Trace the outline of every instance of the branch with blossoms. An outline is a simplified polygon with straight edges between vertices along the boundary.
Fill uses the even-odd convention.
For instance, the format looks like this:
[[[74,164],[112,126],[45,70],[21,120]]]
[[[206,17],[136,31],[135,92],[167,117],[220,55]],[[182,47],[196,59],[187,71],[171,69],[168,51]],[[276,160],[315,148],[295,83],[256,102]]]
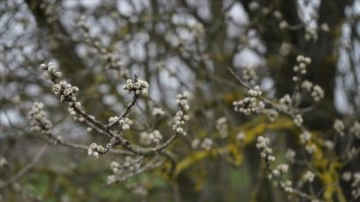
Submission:
[[[356,121],[350,128],[348,132],[354,138],[347,138],[344,149],[341,155],[333,159],[326,159],[324,152],[334,152],[335,143],[339,143],[339,147],[343,147],[341,141],[335,142],[338,138],[344,136],[346,128],[341,120],[335,120],[334,124],[335,136],[334,141],[316,136],[303,124],[303,114],[313,108],[313,106],[304,108],[300,107],[304,97],[310,96],[315,104],[325,96],[321,87],[303,78],[307,72],[308,65],[311,64],[311,59],[300,55],[297,58],[297,63],[293,68],[294,74],[293,78],[294,86],[293,94],[287,94],[278,100],[265,95],[256,83],[257,77],[256,72],[252,69],[248,67],[243,68],[241,78],[235,74],[233,70],[229,68],[231,73],[248,92],[248,96],[238,101],[233,101],[234,110],[245,115],[256,114],[264,114],[268,116],[271,121],[275,121],[280,114],[284,115],[290,118],[294,124],[301,132],[299,136],[299,141],[305,152],[312,156],[312,159],[305,159],[305,167],[310,170],[305,170],[303,176],[295,188],[291,181],[282,179],[283,174],[287,172],[289,166],[286,164],[281,164],[274,168],[271,163],[276,159],[272,154],[272,149],[268,146],[270,142],[268,137],[259,136],[257,146],[260,151],[260,155],[265,160],[266,169],[269,174],[269,179],[273,180],[280,189],[299,198],[312,201],[323,201],[316,195],[307,193],[303,191],[304,182],[309,182],[310,186],[314,179],[324,180],[328,174],[325,172],[330,172],[337,179],[338,173],[332,170],[328,171],[324,165],[330,164],[334,166],[334,170],[342,168],[339,165],[353,160],[359,153],[359,148],[353,147],[355,139],[359,139],[360,124]],[[324,200],[329,200],[333,184],[324,184]],[[294,150],[289,149],[286,156],[290,163],[300,162],[293,160],[296,154]],[[359,198],[360,192],[354,188],[352,194],[354,199]],[[344,198],[338,190],[338,197]]]
[[[178,94],[176,100],[179,109],[176,113],[172,126],[174,133],[170,138],[162,142],[163,137],[159,131],[155,130],[151,133],[147,134],[147,136],[141,135],[142,141],[150,142],[152,146],[144,147],[138,144],[131,142],[124,137],[123,133],[130,129],[133,121],[128,118],[130,111],[136,104],[138,99],[142,96],[148,96],[149,85],[146,81],[139,79],[135,75],[134,79],[128,79],[122,89],[129,94],[133,93],[133,97],[130,103],[127,104],[121,115],[110,117],[108,123],[103,123],[88,113],[82,108],[82,104],[78,99],[77,95],[79,88],[64,80],[60,80],[61,76],[61,72],[57,71],[52,63],[39,65],[44,72],[45,79],[50,80],[53,84],[53,93],[58,96],[60,102],[67,103],[69,107],[68,110],[70,114],[75,120],[85,124],[90,128],[101,134],[108,139],[108,143],[104,146],[96,143],[92,143],[87,148],[86,146],[66,141],[51,132],[53,125],[51,121],[47,118],[44,109],[44,104],[39,102],[35,102],[33,107],[29,114],[29,118],[32,132],[39,132],[44,135],[52,143],[83,150],[87,150],[88,155],[98,159],[100,155],[105,154],[109,152],[139,158],[145,162],[147,161],[151,164],[140,164],[143,166],[138,166],[136,170],[130,170],[128,176],[114,177],[117,175],[112,175],[110,182],[120,181],[150,169],[161,166],[165,159],[167,159],[173,162],[173,155],[165,150],[181,135],[186,136],[185,124],[189,119],[188,111],[190,107],[188,101],[190,97],[189,93]],[[117,150],[113,148],[119,145],[123,146],[123,150]],[[157,107],[156,114],[161,113]],[[151,163],[155,161],[158,163]]]

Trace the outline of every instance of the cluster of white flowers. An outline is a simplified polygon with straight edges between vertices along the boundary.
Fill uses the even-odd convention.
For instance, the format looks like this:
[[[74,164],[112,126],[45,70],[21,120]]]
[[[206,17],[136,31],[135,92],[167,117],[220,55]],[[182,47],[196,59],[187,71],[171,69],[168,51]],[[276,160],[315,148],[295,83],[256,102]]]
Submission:
[[[242,132],[238,132],[236,135],[236,140],[239,141],[243,141],[245,138],[246,133],[245,135],[245,133],[241,131]]]
[[[360,123],[357,121],[355,121],[353,125],[350,129],[349,131],[351,135],[352,135],[358,139],[360,139]]]
[[[293,121],[295,124],[296,125],[300,127],[301,126],[303,122],[303,118],[302,118],[301,114],[297,114],[293,117]]]
[[[342,173],[342,179],[347,182],[351,182],[350,187],[351,185],[351,193],[354,199],[356,199],[360,198],[360,172],[355,172],[352,176],[351,172],[347,172],[349,171]]]
[[[254,11],[260,8],[260,6],[257,1],[251,1],[248,6],[250,7],[248,8],[252,11]]]
[[[119,174],[121,172],[121,168],[119,163],[115,161],[113,161],[110,163],[110,167],[113,173],[115,174]]]
[[[211,149],[213,144],[213,140],[210,138],[205,138],[202,142],[200,146],[202,149],[209,150]]]
[[[46,80],[47,79],[48,79],[52,81],[55,81],[61,77],[61,72],[57,71],[56,70],[55,65],[53,63],[49,62],[48,64],[41,64],[40,67],[42,70],[45,70],[44,74],[43,74]]]
[[[293,71],[296,73],[297,73],[298,76],[296,76],[293,77],[293,80],[296,81],[300,78],[297,77],[303,75],[305,75],[307,72],[306,68],[311,62],[311,58],[302,56],[303,55],[299,55],[298,57],[297,55],[297,60],[298,64],[293,67]]]
[[[269,138],[261,136],[259,136],[258,135],[256,147],[262,152],[260,154],[262,158],[264,158],[267,163],[268,168],[270,172],[269,174],[269,178],[271,179],[275,179],[275,182],[279,185],[287,192],[292,193],[294,190],[292,186],[292,182],[289,180],[283,180],[282,178],[284,173],[288,172],[288,170],[289,166],[286,164],[282,164],[278,165],[275,169],[271,168],[270,163],[270,162],[275,161],[275,157],[272,155],[273,151],[269,146],[270,142]]]
[[[284,29],[288,28],[289,25],[287,21],[286,20],[282,20],[281,22],[280,20],[279,27],[280,29]]]
[[[43,111],[44,105],[42,102],[35,102],[32,107],[31,111],[28,113],[28,117],[30,120],[30,129],[31,131],[45,133],[52,128],[53,125],[52,125],[51,121],[46,118],[46,114],[44,110]]]
[[[305,29],[305,38],[308,42],[309,41],[311,40],[315,42],[315,40],[316,42],[318,38],[318,34],[316,29],[308,26]]]
[[[283,15],[282,14],[279,10],[274,10],[273,15],[275,18],[279,20],[282,19]]]
[[[189,98],[190,100],[190,96],[189,92],[185,92],[182,94],[177,94],[176,102],[178,106],[182,109],[184,110],[182,111],[188,111],[190,107],[188,103]]]
[[[152,141],[151,140],[149,137],[149,133],[147,132],[141,132],[140,134],[140,138],[139,142],[144,145],[150,145]]]
[[[158,130],[154,130],[154,131],[150,133],[146,132],[141,132],[140,135],[140,143],[145,145],[149,145],[153,143],[154,144],[158,144],[163,138],[163,137],[159,131]]]
[[[131,172],[135,172],[137,170],[141,167],[143,163],[143,158],[141,157],[135,158],[129,157],[131,156],[127,156],[126,155],[125,160],[122,165],[122,168],[127,170]]]
[[[60,82],[53,85],[53,89],[54,93],[60,97],[60,101],[62,102],[67,101],[71,103],[75,102],[77,100],[76,95],[79,91],[79,89],[77,86],[73,86],[69,83],[64,80],[60,81]]]
[[[310,132],[306,131],[300,134],[300,141],[303,145],[304,144],[308,143],[311,139],[312,136]]]
[[[45,77],[53,82],[53,87],[52,89],[55,95],[59,97],[61,102],[68,102],[69,106],[68,110],[71,116],[72,114],[73,118],[73,119],[82,122],[86,119],[85,118],[78,114],[75,109],[76,107],[79,111],[81,108],[81,104],[77,99],[77,93],[79,92],[79,88],[77,86],[73,86],[73,85],[64,80],[59,81],[58,79],[61,77],[61,72],[57,72],[56,73],[54,64],[50,63],[46,64],[41,64],[40,67],[47,72],[44,73]],[[96,117],[91,116],[90,117],[94,118]]]
[[[313,182],[313,181],[315,177],[315,173],[314,173],[310,171],[306,171],[302,177],[305,182]]]
[[[186,113],[189,109],[188,98],[189,100],[190,96],[188,92],[186,92],[182,94],[178,94],[177,97],[176,102],[180,109],[176,112],[176,116],[174,118],[174,123],[172,127],[173,130],[177,132],[175,133],[181,134],[185,136],[187,134],[183,127],[184,126],[186,121],[188,121],[190,117]]]
[[[219,133],[221,138],[226,138],[228,135],[228,128],[227,119],[226,117],[223,117],[219,118],[216,122],[216,129],[217,129]]]
[[[181,111],[177,111],[176,116],[174,118],[174,123],[172,127],[172,129],[176,131],[176,133],[177,133],[181,134],[185,136],[186,134],[186,132],[183,127],[185,125],[185,121],[188,121],[189,120],[189,116],[184,114],[184,112],[180,110]]]
[[[293,77],[293,81],[297,82],[297,81],[302,83],[300,85],[300,86],[303,91],[308,93],[311,95],[315,102],[317,102],[324,98],[325,94],[323,90],[320,86],[316,85],[315,85],[311,82],[307,80],[301,81],[301,77],[307,73],[307,69],[306,71],[307,66],[311,63],[311,59],[309,57],[305,57],[301,55],[300,54],[297,58],[297,60],[298,64],[294,66],[293,70],[297,75]]]
[[[313,85],[313,83],[307,80],[305,80],[301,83],[301,87],[305,92],[310,93],[310,94],[314,100],[314,101],[318,102],[319,101],[323,98],[324,98],[325,94],[323,90],[320,86],[316,85]]]
[[[305,92],[309,92],[309,94],[312,90],[313,84],[311,81],[305,80],[301,83],[301,87]]]
[[[7,165],[7,161],[5,157],[0,157],[0,169],[6,165]]]
[[[193,28],[192,30],[194,31],[195,37],[195,38],[199,40],[203,40],[205,35],[205,31],[204,26],[202,23],[195,23],[192,28]]]
[[[305,150],[310,154],[312,154],[316,149],[315,145],[313,144],[308,144],[305,146]]]
[[[296,152],[294,150],[290,149],[288,149],[285,154],[285,158],[291,163],[294,163],[295,161]]]
[[[284,57],[289,55],[291,50],[291,44],[286,42],[282,42],[280,47],[279,51],[282,56],[284,56]]]
[[[121,164],[117,162],[114,161],[110,163],[110,167],[113,173],[114,174],[107,177],[107,182],[108,184],[112,184],[117,181],[120,180],[118,179],[125,176],[128,174],[134,173],[139,169],[140,169],[143,164],[143,157],[133,158],[129,156],[126,156],[124,160]]]
[[[272,179],[274,175],[276,177],[281,177],[282,175],[288,171],[288,167],[290,167],[286,164],[282,164],[278,165],[276,168],[275,167],[269,175],[269,179]]]
[[[152,115],[155,116],[161,116],[165,115],[165,111],[163,109],[155,107],[152,112]]]
[[[135,83],[133,83],[133,80],[129,79],[128,79],[126,84],[124,86],[123,84],[123,89],[127,91],[129,93],[133,91],[135,94],[140,95],[140,94],[145,96],[148,95],[149,86],[148,82],[144,81],[140,79],[135,79]]]
[[[309,154],[310,152],[310,154],[314,152],[316,148],[314,144],[310,141],[312,137],[311,133],[307,131],[304,131],[304,132],[300,134],[300,142],[305,145],[305,149]],[[332,142],[330,143],[325,141],[324,146],[326,146],[330,148],[331,148],[331,145],[325,145],[327,144],[331,144]]]
[[[88,155],[93,157],[95,158],[99,158],[99,154],[102,154],[106,152],[106,148],[105,148],[101,145],[97,145],[96,143],[92,143],[92,145],[91,143],[88,149]]]
[[[356,156],[358,155],[359,151],[356,147],[351,147],[350,150],[349,148],[347,152],[346,150],[346,155],[348,159],[352,159]]]
[[[77,100],[76,95],[79,91],[79,88],[76,86],[72,86],[71,84],[64,80],[58,81],[58,80],[61,76],[61,72],[57,72],[56,73],[54,64],[50,63],[46,64],[41,64],[40,67],[44,70],[45,70],[44,74],[45,78],[50,80],[54,83],[53,86],[53,92],[58,96],[59,96],[61,102],[67,101],[71,107],[74,104],[80,107],[81,103],[75,101]]]
[[[323,90],[320,86],[316,85],[315,84],[311,93],[312,98],[313,96],[314,101],[318,102],[319,101],[324,98],[325,94]]]
[[[329,150],[330,150],[334,149],[335,145],[333,141],[329,140],[325,140],[324,142],[324,146]]]
[[[349,172],[347,171],[343,173],[341,177],[344,181],[349,182],[350,181],[352,177],[351,172]]]
[[[147,196],[148,195],[148,191],[146,187],[142,184],[138,184],[138,185],[133,187],[133,194],[143,198]]]
[[[109,175],[107,178],[107,184],[110,185],[116,182],[116,176],[114,175]]]
[[[109,117],[108,122],[111,123],[116,121],[120,118],[116,116],[111,116],[113,117]]]
[[[213,140],[210,138],[205,138],[202,140],[198,139],[200,138],[196,138],[192,140],[191,145],[193,149],[196,149],[200,147],[201,149],[210,150],[212,148],[213,144]]]
[[[343,135],[344,137],[344,132],[345,126],[342,120],[336,119],[334,122],[333,127],[334,129],[337,133],[338,134],[342,137]]]
[[[158,130],[154,130],[153,132],[149,134],[149,138],[151,141],[152,142],[155,144],[158,144],[162,139],[163,138],[161,134]]]
[[[325,32],[331,31],[330,30],[329,25],[326,23],[322,23],[320,26],[321,30]]]
[[[279,101],[280,101],[280,108],[284,111],[285,111],[289,110],[292,104],[292,99],[289,94],[285,94]]]
[[[120,126],[122,130],[128,130],[130,129],[130,125],[134,124],[133,123],[133,121],[128,118],[124,117],[126,118],[120,118],[119,123]]]
[[[85,120],[86,119],[82,116],[76,113],[76,112],[72,106],[71,105],[68,109],[69,114],[73,117],[73,120],[81,122],[84,122]]]
[[[254,86],[254,88],[248,90],[248,94],[252,97],[262,96],[260,95],[262,95],[262,91],[261,91],[259,86]]]
[[[269,117],[270,121],[274,122],[277,118],[279,115],[278,111],[277,111],[274,109],[265,109],[263,112]]]
[[[249,65],[246,66],[242,68],[242,73],[241,75],[243,80],[250,86],[255,86],[256,82],[257,84],[258,78],[258,77],[254,67]]]
[[[282,181],[280,182],[282,187],[285,189],[283,190],[290,193],[294,192],[294,188],[292,186],[292,181],[288,180],[284,180],[286,181]]]
[[[258,113],[262,111],[265,107],[265,105],[263,101],[259,101],[257,98],[253,97],[246,97],[242,100],[233,102],[234,110],[237,112],[243,113],[247,115],[251,114],[252,113]]]
[[[202,141],[198,138],[196,138],[192,140],[191,145],[191,146],[193,149],[197,149],[201,142]]]
[[[256,147],[261,151],[260,156],[261,154],[261,157],[268,161],[274,161],[275,159],[274,155],[273,157],[272,154],[273,150],[269,147],[270,141],[268,137],[260,136],[258,136],[257,141]]]

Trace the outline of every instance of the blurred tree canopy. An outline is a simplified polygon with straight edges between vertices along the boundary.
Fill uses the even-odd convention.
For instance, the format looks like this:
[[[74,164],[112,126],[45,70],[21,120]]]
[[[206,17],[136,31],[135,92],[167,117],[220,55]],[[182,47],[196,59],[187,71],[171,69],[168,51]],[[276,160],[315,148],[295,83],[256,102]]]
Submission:
[[[0,201],[258,201],[357,201],[360,195],[359,133],[360,103],[360,2],[351,0],[141,0],[2,0],[0,7]],[[82,113],[76,105],[72,117],[68,112],[69,103],[62,103],[54,93],[58,81],[45,79],[40,64],[49,64],[43,68],[51,74],[49,67],[54,65],[62,78],[80,90],[75,99],[81,104]],[[288,190],[281,185],[268,160],[261,158],[258,135],[268,137],[273,151],[265,155],[275,155],[274,165],[289,164],[288,171],[279,175],[289,180],[296,191]],[[52,123],[51,132],[31,132],[29,114],[35,101],[45,103],[37,109],[44,110]],[[251,114],[238,113],[234,102],[251,97],[266,104]],[[129,81],[136,82],[142,80],[148,83],[144,96],[136,95],[136,91],[122,89]],[[94,147],[100,154],[98,160],[87,155],[91,143],[113,146],[110,150],[102,153],[98,147]],[[129,119],[130,130],[106,125],[122,115]],[[135,168],[127,173],[118,173],[129,161]],[[186,135],[176,127],[176,117],[180,117]],[[308,184],[304,178],[305,173],[315,173],[315,178]],[[289,108],[284,109],[285,94],[291,96]],[[306,81],[311,81],[311,90],[306,95],[304,88]],[[180,103],[182,99],[190,102],[188,111]],[[124,177],[109,182],[117,173]],[[311,138],[304,140],[304,134],[311,134]],[[306,72],[297,71],[306,65]],[[296,157],[290,159],[291,151]],[[189,92],[190,98],[185,95],[185,91]]]

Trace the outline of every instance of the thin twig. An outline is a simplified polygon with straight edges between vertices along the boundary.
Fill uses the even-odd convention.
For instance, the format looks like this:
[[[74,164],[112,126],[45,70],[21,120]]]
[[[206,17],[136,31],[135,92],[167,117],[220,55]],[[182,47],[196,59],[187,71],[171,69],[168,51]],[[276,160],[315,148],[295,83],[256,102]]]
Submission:
[[[87,151],[89,148],[89,146],[73,143],[65,141],[51,134],[48,134],[49,139],[53,140],[55,144],[57,144],[72,148]],[[133,155],[133,153],[128,151],[120,150],[119,150],[112,149],[107,152],[118,154],[125,155]]]
[[[126,117],[128,113],[129,113],[131,108],[135,105],[137,100],[139,96],[140,95],[135,94],[134,95],[131,102],[127,105],[124,112],[117,119],[110,123],[106,125],[105,126],[105,130],[107,131],[114,125],[122,118]]]

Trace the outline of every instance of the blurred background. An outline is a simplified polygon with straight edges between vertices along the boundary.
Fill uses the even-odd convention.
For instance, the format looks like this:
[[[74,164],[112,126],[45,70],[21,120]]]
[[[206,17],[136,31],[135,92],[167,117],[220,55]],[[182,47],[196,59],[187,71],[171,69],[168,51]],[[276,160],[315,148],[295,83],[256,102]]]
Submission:
[[[360,0],[287,0],[38,0],[1,0],[0,7],[0,181],[7,182],[29,165],[29,170],[7,186],[0,188],[0,201],[241,201],[289,201],[286,194],[279,190],[268,180],[255,143],[256,135],[269,135],[274,143],[274,149],[280,162],[286,162],[284,155],[289,147],[301,154],[301,147],[295,134],[299,133],[286,117],[279,117],[276,122],[271,122],[263,115],[245,116],[234,111],[232,102],[245,97],[246,91],[229,71],[230,66],[239,76],[244,68],[250,68],[258,74],[256,81],[267,96],[276,99],[294,91],[293,70],[298,54],[313,59],[305,78],[323,87],[326,97],[314,106],[305,99],[304,106],[312,106],[312,110],[304,114],[304,125],[324,139],[331,138],[333,122],[337,118],[349,124],[360,118]],[[177,110],[175,100],[177,94],[187,91],[191,94],[191,120],[187,127],[187,136],[180,138],[167,148],[176,155],[176,168],[174,174],[166,163],[158,168],[114,185],[107,185],[106,178],[111,175],[110,162],[123,160],[125,156],[108,153],[97,159],[90,158],[85,151],[52,144],[30,130],[27,115],[35,101],[44,102],[48,117],[54,123],[53,133],[65,140],[87,146],[94,142],[105,145],[109,140],[93,131],[87,131],[85,124],[74,121],[67,111],[67,104],[61,103],[52,91],[52,84],[44,79],[39,64],[53,62],[66,80],[80,89],[78,98],[87,112],[103,122],[107,122],[108,118],[122,113],[131,98],[122,88],[128,78],[138,77],[149,82],[149,97],[140,99],[129,115],[135,124],[124,136],[131,141],[137,143],[142,132],[158,128],[166,139],[172,136],[171,122]],[[343,164],[335,170],[340,173],[344,170],[359,171],[359,154],[354,161]],[[298,179],[301,172],[306,166],[293,164],[290,169],[288,179]],[[348,183],[330,182],[338,184],[345,199],[352,198]],[[155,120],[151,111],[158,106],[166,112],[164,117]],[[314,190],[321,196],[324,191],[324,183],[320,179],[314,183]],[[211,150],[193,145],[207,138],[211,140]],[[226,118],[225,136],[219,129],[219,119]],[[335,151],[325,158],[335,158],[343,151],[335,146]],[[331,200],[339,201],[340,192],[332,192]],[[245,135],[245,141],[238,142],[239,133]],[[360,142],[354,142],[356,149]]]

